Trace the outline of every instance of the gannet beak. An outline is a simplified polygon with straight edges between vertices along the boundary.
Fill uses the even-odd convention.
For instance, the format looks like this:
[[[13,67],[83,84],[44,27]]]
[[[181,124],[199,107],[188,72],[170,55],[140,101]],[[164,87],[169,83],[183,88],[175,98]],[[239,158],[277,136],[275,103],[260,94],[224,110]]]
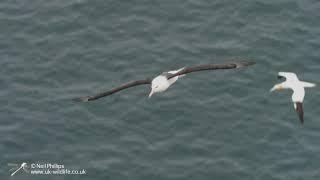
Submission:
[[[269,92],[272,92],[276,90],[278,88],[275,86],[269,90],[271,91]]]
[[[152,89],[149,95],[149,98],[151,98],[151,96],[152,96],[154,92],[153,89]]]
[[[276,90],[282,90],[283,89],[282,85],[275,85],[274,87],[270,89],[270,92],[272,92]]]

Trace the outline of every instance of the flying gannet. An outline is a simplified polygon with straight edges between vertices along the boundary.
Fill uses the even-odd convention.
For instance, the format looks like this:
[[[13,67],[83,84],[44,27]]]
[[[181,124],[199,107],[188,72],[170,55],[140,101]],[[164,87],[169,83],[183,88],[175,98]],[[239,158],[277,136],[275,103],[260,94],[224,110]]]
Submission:
[[[165,72],[159,75],[154,78],[153,79],[149,78],[142,80],[132,81],[119,86],[108,91],[91,96],[86,96],[78,98],[73,99],[75,100],[84,102],[91,101],[107,96],[108,96],[125,89],[136,86],[140,85],[151,84],[151,91],[149,95],[150,98],[154,93],[162,92],[166,90],[181,77],[185,75],[186,74],[199,71],[209,70],[228,69],[232,69],[246,67],[255,64],[255,62],[243,61],[239,61],[241,62],[234,62],[223,64],[212,64],[200,65],[189,67],[182,68],[177,70]]]
[[[286,81],[283,82],[275,85],[274,86],[270,91],[278,90],[289,89],[293,90],[292,99],[294,106],[295,109],[298,114],[300,120],[303,125],[304,119],[303,102],[305,94],[305,89],[303,88],[308,88],[315,87],[316,85],[312,83],[301,81],[300,81],[295,73],[287,72],[280,72],[279,71],[278,76],[279,79],[286,78]]]

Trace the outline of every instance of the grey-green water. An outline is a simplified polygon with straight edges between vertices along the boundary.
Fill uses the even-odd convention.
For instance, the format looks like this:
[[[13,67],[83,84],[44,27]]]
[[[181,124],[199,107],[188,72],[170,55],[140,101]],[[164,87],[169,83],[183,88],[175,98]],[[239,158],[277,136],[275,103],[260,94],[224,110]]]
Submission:
[[[0,108],[0,179],[57,179],[164,180],[175,179],[210,180],[214,179],[225,180],[285,180],[318,180],[320,176],[320,142],[319,101],[320,91],[316,88],[307,90],[305,101],[305,124],[301,126],[291,103],[291,91],[269,94],[269,89],[277,82],[276,75],[278,71],[292,71],[297,73],[301,79],[319,84],[320,32],[320,2],[316,0],[242,0],[161,0],[156,1],[64,0],[1,0],[0,5]],[[180,80],[167,91],[148,99],[149,87],[136,87],[97,101],[88,103],[74,103],[69,99],[106,90],[127,81],[155,76],[161,72],[195,64],[218,63],[241,59],[250,59],[256,61],[256,65],[247,69],[207,72],[191,74]],[[11,177],[7,163],[57,163],[76,169],[86,169],[87,175],[31,175],[23,172]]]

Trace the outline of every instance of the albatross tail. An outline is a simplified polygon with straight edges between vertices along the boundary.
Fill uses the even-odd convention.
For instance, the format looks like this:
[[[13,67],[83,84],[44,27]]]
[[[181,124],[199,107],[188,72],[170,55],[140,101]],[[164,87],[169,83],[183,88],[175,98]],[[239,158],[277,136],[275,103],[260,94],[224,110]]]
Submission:
[[[173,74],[177,73],[185,69],[185,67],[184,67],[182,68],[181,68],[177,70],[170,71],[167,73]],[[178,76],[179,78],[185,76],[185,74],[180,75]]]

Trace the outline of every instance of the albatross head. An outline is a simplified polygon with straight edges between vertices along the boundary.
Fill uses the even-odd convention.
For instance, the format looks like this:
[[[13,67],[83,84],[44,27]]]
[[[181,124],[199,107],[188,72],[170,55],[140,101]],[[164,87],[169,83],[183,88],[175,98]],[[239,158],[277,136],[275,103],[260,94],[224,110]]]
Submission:
[[[166,90],[170,85],[166,77],[161,75],[159,76],[158,76],[152,80],[151,87],[151,91],[149,95],[149,99],[154,93],[161,92],[162,92]]]

